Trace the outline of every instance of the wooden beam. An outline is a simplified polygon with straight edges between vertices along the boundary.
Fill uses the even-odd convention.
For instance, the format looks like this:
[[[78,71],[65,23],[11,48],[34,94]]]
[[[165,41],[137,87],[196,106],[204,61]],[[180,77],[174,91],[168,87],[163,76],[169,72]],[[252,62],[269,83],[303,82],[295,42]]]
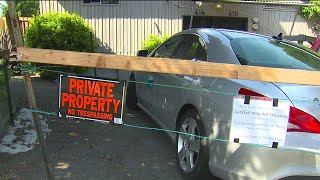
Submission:
[[[39,140],[40,148],[44,162],[46,166],[45,166],[47,174],[47,176],[49,180],[53,180],[54,178],[50,164],[49,157],[47,153],[47,149],[41,125],[41,121],[40,121],[38,113],[33,112],[32,114],[33,120],[35,124],[36,132]],[[36,100],[34,94],[33,88],[30,76],[28,72],[24,72],[23,75],[25,83],[27,95],[29,103],[31,109],[37,109],[37,105]]]
[[[196,62],[188,60],[177,60],[158,58],[151,58],[115,55],[92,53],[77,52],[57,50],[26,48],[18,47],[18,54],[22,54],[22,58],[21,61],[50,64],[91,67],[128,70],[131,71],[140,71],[164,73],[188,75],[238,79],[262,81],[299,84],[312,85],[320,85],[320,71],[311,71],[291,69],[273,68],[229,64],[206,62]]]
[[[15,2],[13,1],[7,1],[8,5],[8,15],[7,19],[8,27],[9,31],[11,31],[10,36],[12,37],[10,37],[13,43],[13,48],[11,49],[15,49],[15,47],[23,47],[24,42],[23,44],[22,32],[20,28],[20,25],[15,7]],[[47,153],[47,149],[39,117],[39,114],[36,112],[32,112],[33,120],[37,134],[40,146],[40,150],[42,154],[43,161],[44,161],[47,178],[50,180],[53,180],[54,178],[49,157]],[[30,76],[28,72],[24,72],[23,74],[29,103],[30,107],[31,110],[35,110],[38,109],[37,106],[35,97]]]
[[[8,7],[9,19],[7,19],[8,27],[10,34],[12,42],[14,42],[13,46],[18,47],[22,47],[23,45],[23,40],[21,31],[20,26],[19,20],[17,14],[15,6],[15,2],[13,1],[7,1],[8,5]],[[9,25],[10,23],[10,27]]]
[[[11,46],[12,46],[16,47],[16,43],[14,38],[13,29],[12,23],[10,19],[9,11],[7,11],[5,15],[7,24],[8,32],[9,37],[7,37],[6,42],[5,48],[8,49],[9,47],[9,41],[11,41]]]

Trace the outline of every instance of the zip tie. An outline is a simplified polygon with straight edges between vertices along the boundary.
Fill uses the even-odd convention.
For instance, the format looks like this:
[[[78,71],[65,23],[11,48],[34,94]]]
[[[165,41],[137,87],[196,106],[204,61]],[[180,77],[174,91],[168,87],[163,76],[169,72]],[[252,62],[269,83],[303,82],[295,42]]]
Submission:
[[[20,62],[22,58],[23,54],[22,52],[19,56],[18,53],[16,56],[17,62]]]

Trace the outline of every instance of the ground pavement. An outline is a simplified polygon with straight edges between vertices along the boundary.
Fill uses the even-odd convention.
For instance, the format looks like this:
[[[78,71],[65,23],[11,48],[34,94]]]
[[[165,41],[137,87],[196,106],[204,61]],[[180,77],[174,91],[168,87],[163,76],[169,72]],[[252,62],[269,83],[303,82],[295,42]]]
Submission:
[[[175,155],[175,149],[173,144],[163,132],[138,129],[120,126],[99,124],[99,123],[77,120],[59,119],[55,116],[42,115],[43,127],[46,128],[46,141],[49,157],[51,161],[55,178],[58,179],[170,179],[183,179],[176,168]],[[33,141],[34,131],[28,121],[23,124],[28,126],[27,131],[20,126],[14,130],[13,135],[7,136],[8,141],[12,140],[12,143],[21,143],[16,147],[22,148],[22,152],[16,154],[0,153],[0,179],[46,179],[43,162],[41,158],[38,143],[33,148]],[[57,105],[57,84],[52,81],[44,80],[34,77],[32,79],[38,105],[39,109],[49,111],[56,111]],[[20,110],[20,120],[16,121],[16,125],[27,120],[30,115],[30,111],[22,108],[28,108],[28,104],[22,77],[17,77],[11,82],[18,101],[18,107]],[[124,118],[125,123],[150,127],[157,127],[145,114],[140,111],[134,111],[125,109]],[[24,144],[23,140],[29,139],[29,144]],[[19,139],[23,134],[25,137]]]

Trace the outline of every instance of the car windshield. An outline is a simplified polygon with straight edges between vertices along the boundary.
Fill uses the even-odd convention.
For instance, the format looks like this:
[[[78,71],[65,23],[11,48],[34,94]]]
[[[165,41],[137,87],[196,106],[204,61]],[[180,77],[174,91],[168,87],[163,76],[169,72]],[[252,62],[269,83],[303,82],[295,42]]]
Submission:
[[[262,38],[243,37],[241,38],[236,38],[231,40],[231,44],[236,55],[240,63],[244,65],[259,66],[281,68],[297,69],[310,70],[320,70],[320,58],[317,56],[300,48],[290,44],[280,41],[270,39]]]

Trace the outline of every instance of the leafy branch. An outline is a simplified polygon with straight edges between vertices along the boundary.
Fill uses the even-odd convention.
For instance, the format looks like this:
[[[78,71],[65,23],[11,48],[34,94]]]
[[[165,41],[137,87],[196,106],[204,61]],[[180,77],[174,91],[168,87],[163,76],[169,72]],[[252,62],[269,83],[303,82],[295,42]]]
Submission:
[[[39,2],[36,0],[15,0],[15,2],[17,13],[19,17],[32,17],[34,15],[39,15]],[[6,5],[1,5],[0,9],[1,9],[3,17],[5,15],[8,9],[8,6]]]
[[[315,4],[315,6],[311,6],[303,7],[300,8],[300,14],[302,15],[313,23],[314,29],[318,31],[320,30],[320,0],[311,0],[310,3]]]

